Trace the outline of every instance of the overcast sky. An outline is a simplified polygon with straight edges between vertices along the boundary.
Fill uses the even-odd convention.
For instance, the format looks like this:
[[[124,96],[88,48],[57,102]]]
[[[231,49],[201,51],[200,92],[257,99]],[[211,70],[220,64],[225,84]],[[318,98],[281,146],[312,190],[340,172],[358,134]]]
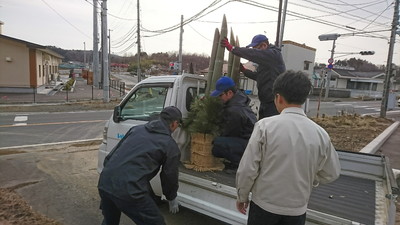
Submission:
[[[142,50],[149,54],[159,52],[179,52],[179,27],[171,31],[170,27],[174,27],[180,23],[181,15],[187,20],[198,14],[191,22],[184,26],[183,43],[183,52],[188,53],[194,53],[210,55],[215,28],[220,28],[222,19],[225,13],[228,23],[228,30],[232,29],[234,34],[238,36],[241,46],[245,46],[250,43],[253,36],[257,34],[265,34],[271,42],[275,43],[279,1],[275,0],[148,0],[140,2],[141,38]],[[283,40],[289,40],[312,47],[317,49],[316,54],[316,62],[327,63],[333,41],[319,41],[318,36],[322,34],[337,33],[343,35],[336,40],[335,59],[344,59],[352,57],[361,58],[376,64],[386,64],[388,54],[390,31],[393,16],[394,4],[393,0],[289,0]],[[4,23],[1,34],[42,45],[51,45],[66,49],[84,49],[84,41],[87,50],[91,50],[93,46],[93,0],[0,0],[0,20]],[[118,55],[131,54],[136,54],[137,0],[108,0],[108,27],[111,31],[111,52]],[[399,35],[397,35],[393,62],[400,66],[399,45]],[[354,54],[344,57],[342,53],[356,53],[365,50],[376,51],[374,56],[363,56],[359,54]],[[155,33],[150,31],[170,31],[165,33]]]

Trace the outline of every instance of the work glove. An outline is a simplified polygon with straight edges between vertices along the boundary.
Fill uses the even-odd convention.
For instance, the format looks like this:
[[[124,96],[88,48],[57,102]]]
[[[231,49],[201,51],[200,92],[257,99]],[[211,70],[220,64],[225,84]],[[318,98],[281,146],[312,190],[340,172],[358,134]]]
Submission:
[[[247,69],[242,65],[244,64],[240,63],[240,72],[243,72]]]
[[[169,212],[173,214],[177,214],[175,213],[179,212],[179,203],[177,199],[176,198],[170,201],[169,202]]]
[[[233,47],[229,42],[227,38],[225,37],[222,41],[221,39],[221,44],[220,42],[221,47],[225,47],[228,51],[232,51]]]

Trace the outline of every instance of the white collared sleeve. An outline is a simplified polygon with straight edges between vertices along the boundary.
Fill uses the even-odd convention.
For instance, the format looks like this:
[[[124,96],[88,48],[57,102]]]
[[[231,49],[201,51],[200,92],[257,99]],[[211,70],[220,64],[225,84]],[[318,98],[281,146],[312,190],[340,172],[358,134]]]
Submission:
[[[247,202],[251,191],[255,181],[259,174],[260,165],[263,153],[263,146],[265,145],[266,141],[264,133],[260,128],[260,124],[257,122],[254,127],[253,131],[240,163],[237,171],[236,178],[237,200],[240,202]]]
[[[331,182],[337,179],[340,175],[341,168],[339,160],[338,155],[332,143],[330,141],[330,143],[327,147],[326,155],[325,159],[321,161],[319,165],[319,169],[316,175],[316,179],[314,182],[315,184],[315,181],[319,183],[324,184]]]

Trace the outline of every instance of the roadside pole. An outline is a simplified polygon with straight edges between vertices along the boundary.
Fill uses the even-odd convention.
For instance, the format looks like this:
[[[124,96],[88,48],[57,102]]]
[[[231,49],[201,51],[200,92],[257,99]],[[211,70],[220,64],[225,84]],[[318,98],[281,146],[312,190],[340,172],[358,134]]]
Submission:
[[[140,52],[141,54],[140,39],[140,9],[139,0],[137,0],[137,81],[140,82],[141,80],[141,69],[140,62],[141,64],[141,59]]]
[[[97,0],[93,0],[93,67],[93,84],[95,87],[99,87],[99,80],[100,82],[99,75],[99,53],[98,46],[99,42],[98,35],[98,30],[97,11],[97,6],[98,2]]]
[[[110,101],[109,96],[109,83],[108,56],[108,52],[107,31],[107,0],[103,0],[102,7],[102,50],[103,70],[103,102],[108,102]]]
[[[182,74],[182,51],[183,35],[183,15],[181,15],[181,20],[180,33],[179,50],[179,65],[178,63],[179,69],[178,74]]]
[[[329,60],[330,62],[331,60],[330,64],[332,68],[327,68],[329,69],[327,74],[326,81],[325,98],[323,99],[327,100],[329,97],[330,85],[330,81],[332,74],[333,65],[332,66],[331,62],[333,63],[333,59],[334,55],[335,45],[336,40],[337,39],[333,40],[333,44],[331,52],[331,56]]]
[[[388,56],[386,70],[386,74],[384,82],[384,89],[382,95],[381,108],[380,113],[380,117],[385,118],[388,104],[388,98],[390,86],[390,79],[392,71],[392,64],[394,48],[396,34],[397,26],[399,22],[399,0],[396,0],[395,3],[394,9],[394,13],[392,25],[390,41],[389,46]]]

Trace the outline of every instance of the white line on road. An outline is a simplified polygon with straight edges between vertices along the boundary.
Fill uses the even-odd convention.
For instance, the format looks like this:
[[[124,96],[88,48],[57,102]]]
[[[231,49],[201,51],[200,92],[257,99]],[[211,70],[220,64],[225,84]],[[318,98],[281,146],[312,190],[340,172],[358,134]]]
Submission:
[[[14,123],[13,126],[26,126],[27,124],[28,123],[24,123],[28,120],[28,116],[22,115],[18,115],[20,116],[15,116],[14,121],[14,122],[18,122],[19,123]]]
[[[19,122],[26,121],[28,120],[28,116],[16,116],[14,119],[15,122]]]

